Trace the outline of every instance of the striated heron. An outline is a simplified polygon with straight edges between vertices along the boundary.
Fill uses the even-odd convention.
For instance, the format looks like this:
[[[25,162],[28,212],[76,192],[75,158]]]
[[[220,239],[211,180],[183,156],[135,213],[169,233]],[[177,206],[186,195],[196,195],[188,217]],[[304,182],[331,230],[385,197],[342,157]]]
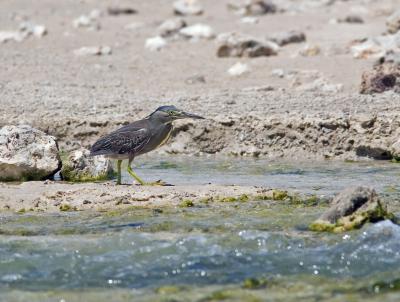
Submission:
[[[112,159],[117,159],[117,165],[118,173],[117,184],[121,184],[121,168],[122,160],[128,159],[128,164],[127,171],[136,181],[142,185],[164,185],[161,181],[153,183],[146,183],[131,169],[131,163],[135,157],[149,152],[164,144],[169,138],[173,128],[172,121],[184,118],[201,119],[205,118],[194,114],[188,113],[178,109],[174,106],[161,106],[144,119],[134,122],[114,131],[95,142],[91,149],[91,156],[103,155]]]

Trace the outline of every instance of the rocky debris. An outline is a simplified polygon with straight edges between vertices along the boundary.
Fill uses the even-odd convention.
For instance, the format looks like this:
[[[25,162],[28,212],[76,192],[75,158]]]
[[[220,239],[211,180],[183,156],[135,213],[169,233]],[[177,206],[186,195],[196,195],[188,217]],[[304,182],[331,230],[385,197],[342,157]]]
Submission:
[[[178,34],[181,29],[187,26],[186,22],[181,18],[172,18],[174,19],[169,19],[163,22],[158,28],[158,34],[162,37],[168,37],[173,35]]]
[[[220,43],[217,52],[217,57],[251,57],[268,56],[277,55],[277,51],[279,50],[279,46],[275,43],[270,41],[264,41],[248,36],[240,35],[232,33],[225,34],[219,35],[218,39]]]
[[[268,37],[267,35],[267,40],[273,41],[274,42],[280,46],[282,46],[293,43],[300,43],[306,41],[306,36],[303,32],[296,30],[292,30],[290,31],[277,33]]]
[[[379,198],[374,189],[367,187],[358,186],[360,187],[351,187],[347,188],[338,194],[333,200],[329,209],[310,225],[310,229],[315,231],[343,232],[359,228],[367,222],[375,222],[387,219],[393,219],[394,216],[388,212],[384,203]]]
[[[178,31],[183,37],[189,38],[193,40],[206,39],[211,39],[215,37],[215,35],[213,29],[208,25],[199,23],[190,26],[184,27]]]
[[[400,29],[400,9],[398,10],[396,10],[393,14],[388,17],[386,21],[387,31],[392,34],[397,33]]]
[[[27,38],[32,35],[36,37],[40,38],[46,35],[47,34],[47,30],[45,26],[43,25],[37,25],[33,23],[29,22],[24,22],[20,24],[19,29],[18,31],[0,31],[0,43],[6,42],[10,41],[21,42]]]
[[[400,45],[400,32],[392,35],[384,35],[372,38],[365,39],[353,41],[350,47],[351,52],[355,58],[365,59],[372,58],[379,58],[384,56],[390,52],[398,52]]]
[[[198,0],[178,0],[173,3],[174,14],[179,15],[201,15],[203,12],[203,7]]]
[[[111,47],[107,46],[92,46],[90,47],[82,47],[73,51],[73,53],[77,56],[94,56],[109,55],[113,52],[112,51]]]
[[[137,14],[137,10],[134,9],[129,7],[109,7],[107,10],[108,14],[112,16],[128,15]]]
[[[314,45],[306,44],[304,47],[299,50],[297,54],[306,57],[315,56],[320,54],[321,53],[321,49],[318,45]]]
[[[51,176],[60,168],[60,160],[58,147],[54,137],[50,136],[39,130],[33,128],[27,125],[19,126],[5,126],[0,129],[0,181],[7,181],[41,180]]]
[[[266,0],[246,0],[238,3],[237,1],[234,3],[229,3],[227,8],[234,11],[238,14],[244,16],[254,16],[277,13],[278,9],[277,7],[272,1]]]
[[[239,76],[249,72],[250,70],[249,66],[246,64],[239,62],[238,62],[231,67],[227,71],[229,75],[235,77],[235,76]]]
[[[159,51],[167,45],[167,41],[162,37],[161,36],[157,36],[155,37],[154,37],[146,39],[145,46],[145,48],[151,51]]]
[[[99,30],[101,26],[98,20],[101,15],[101,11],[97,10],[93,10],[87,15],[82,15],[72,21],[73,25],[76,28],[85,28],[91,30]]]
[[[82,148],[74,151],[63,161],[62,165],[61,174],[64,180],[71,181],[89,181],[104,180],[109,179],[113,177],[113,169],[111,161],[103,156],[90,157],[90,151],[84,148]]]
[[[400,92],[400,65],[393,63],[389,62],[374,66],[373,71],[365,71],[362,75],[362,79],[360,87],[360,93],[365,94],[381,93],[385,91],[392,90],[396,92]]]

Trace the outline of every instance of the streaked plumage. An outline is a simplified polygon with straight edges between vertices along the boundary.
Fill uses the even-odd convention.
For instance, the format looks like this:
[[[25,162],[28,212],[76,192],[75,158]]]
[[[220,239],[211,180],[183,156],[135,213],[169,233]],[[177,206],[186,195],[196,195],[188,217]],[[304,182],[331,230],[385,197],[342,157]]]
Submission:
[[[120,168],[121,160],[125,159],[129,159],[128,171],[133,177],[141,183],[143,183],[138,176],[131,171],[130,165],[133,159],[137,156],[152,151],[167,141],[173,128],[172,122],[177,119],[188,118],[202,119],[202,117],[192,114],[186,113],[173,106],[162,106],[145,118],[122,127],[101,138],[91,147],[91,156],[103,155],[110,158],[118,159],[118,166],[119,174],[117,183],[120,183]]]

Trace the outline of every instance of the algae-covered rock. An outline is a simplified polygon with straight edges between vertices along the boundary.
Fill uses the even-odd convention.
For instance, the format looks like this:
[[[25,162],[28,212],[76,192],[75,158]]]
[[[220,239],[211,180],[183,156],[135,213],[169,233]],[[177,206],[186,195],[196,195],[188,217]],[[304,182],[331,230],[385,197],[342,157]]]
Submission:
[[[60,165],[59,150],[55,138],[39,130],[33,128],[27,125],[20,125],[18,126],[5,126],[0,129],[0,181],[12,181],[41,180],[53,175],[59,169]]]
[[[73,181],[89,181],[104,180],[112,178],[113,174],[113,170],[112,165],[110,160],[102,156],[91,157],[89,150],[82,148],[71,153],[63,163],[61,171],[64,180]]]
[[[319,231],[342,232],[358,228],[367,222],[375,222],[386,219],[392,219],[393,215],[388,212],[385,205],[379,198],[375,190],[367,187],[357,186],[359,187],[351,187],[347,188],[338,194],[333,200],[329,209],[310,225],[310,229],[314,231]]]

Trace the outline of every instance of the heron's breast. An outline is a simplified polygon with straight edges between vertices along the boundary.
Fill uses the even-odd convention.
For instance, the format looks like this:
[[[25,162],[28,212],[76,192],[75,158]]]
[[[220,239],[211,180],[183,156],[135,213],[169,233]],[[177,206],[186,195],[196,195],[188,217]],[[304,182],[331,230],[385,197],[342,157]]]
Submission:
[[[169,139],[172,132],[172,127],[171,127],[157,147],[159,147],[165,144],[168,140]]]

